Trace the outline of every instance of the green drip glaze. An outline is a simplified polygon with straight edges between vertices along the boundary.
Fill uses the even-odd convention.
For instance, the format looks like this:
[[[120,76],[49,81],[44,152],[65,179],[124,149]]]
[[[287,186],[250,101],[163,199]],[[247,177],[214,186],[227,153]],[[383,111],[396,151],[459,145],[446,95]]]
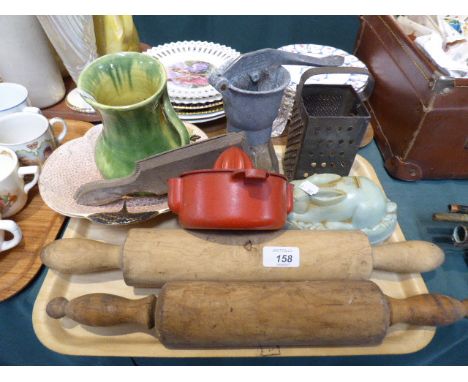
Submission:
[[[103,177],[107,179],[125,177],[133,173],[137,161],[159,153],[185,145],[189,143],[189,133],[173,109],[167,93],[165,69],[155,58],[138,53],[118,53],[104,56],[91,63],[81,74],[78,83],[78,88],[91,95],[93,99],[85,99],[101,114],[104,127],[97,141],[95,151],[95,161]]]

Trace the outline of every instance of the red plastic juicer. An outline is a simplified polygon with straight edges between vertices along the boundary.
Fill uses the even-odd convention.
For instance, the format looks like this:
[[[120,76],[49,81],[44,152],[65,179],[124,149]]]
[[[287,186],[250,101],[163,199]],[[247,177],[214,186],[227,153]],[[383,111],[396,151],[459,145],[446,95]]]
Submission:
[[[180,177],[168,179],[168,200],[169,208],[179,216],[179,222],[182,227],[192,229],[260,230],[273,230],[282,228],[285,224],[288,213],[293,210],[293,185],[288,183],[283,175],[254,168],[251,159],[243,150],[237,147],[231,147],[223,152],[216,161],[213,169],[200,170],[184,173]]]

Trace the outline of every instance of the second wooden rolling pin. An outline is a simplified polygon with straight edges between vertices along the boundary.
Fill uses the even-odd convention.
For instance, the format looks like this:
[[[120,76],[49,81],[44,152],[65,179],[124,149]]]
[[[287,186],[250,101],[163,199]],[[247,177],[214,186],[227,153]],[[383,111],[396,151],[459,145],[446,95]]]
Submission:
[[[242,233],[229,231],[190,231],[178,229],[145,229],[137,228],[129,230],[124,246],[112,245],[86,239],[74,238],[55,241],[43,248],[41,259],[46,266],[63,273],[76,274],[122,269],[125,282],[130,286],[141,287],[160,287],[168,281],[291,281],[341,279],[368,279],[373,269],[405,273],[417,273],[433,270],[444,261],[444,252],[432,243],[420,241],[407,241],[372,247],[365,234],[359,231],[311,231],[291,230],[287,231]],[[264,266],[264,247],[297,248],[297,267]]]
[[[468,300],[460,301],[450,297],[436,294],[425,294],[402,299],[395,299],[384,295],[376,284],[369,281],[344,281],[226,283],[222,282],[175,282],[166,284],[157,297],[150,296],[137,300],[130,300],[119,296],[104,294],[85,295],[69,301],[62,297],[55,298],[47,305],[47,312],[50,317],[58,319],[66,316],[80,323],[91,326],[111,326],[125,323],[140,324],[150,329],[155,327],[156,335],[162,344],[170,348],[222,348],[272,346],[338,346],[377,345],[384,339],[390,325],[401,323],[428,326],[449,325],[468,316]]]

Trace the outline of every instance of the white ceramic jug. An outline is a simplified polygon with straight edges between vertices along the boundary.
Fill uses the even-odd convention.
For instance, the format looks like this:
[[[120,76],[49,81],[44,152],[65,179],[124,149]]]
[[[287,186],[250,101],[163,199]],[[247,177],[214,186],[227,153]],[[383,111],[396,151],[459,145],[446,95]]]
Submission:
[[[22,16],[0,16],[0,76],[4,82],[11,82],[23,85],[28,89],[31,105],[41,108],[50,106],[60,101],[65,96],[65,88],[60,71],[52,53],[49,41],[42,28],[36,16],[20,15]]]

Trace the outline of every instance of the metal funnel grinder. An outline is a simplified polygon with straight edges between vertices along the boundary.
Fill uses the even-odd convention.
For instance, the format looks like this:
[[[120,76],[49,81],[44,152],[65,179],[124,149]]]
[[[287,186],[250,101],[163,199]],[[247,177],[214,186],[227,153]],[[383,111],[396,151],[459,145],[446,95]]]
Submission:
[[[277,115],[285,88],[290,84],[290,73],[281,65],[324,66],[341,66],[345,60],[340,56],[332,56],[319,58],[272,49],[263,49],[244,54],[212,73],[209,79],[210,84],[222,94],[227,120],[227,132],[234,132],[245,131],[250,155],[254,161],[255,167],[278,172],[278,162],[270,140],[272,124]]]

